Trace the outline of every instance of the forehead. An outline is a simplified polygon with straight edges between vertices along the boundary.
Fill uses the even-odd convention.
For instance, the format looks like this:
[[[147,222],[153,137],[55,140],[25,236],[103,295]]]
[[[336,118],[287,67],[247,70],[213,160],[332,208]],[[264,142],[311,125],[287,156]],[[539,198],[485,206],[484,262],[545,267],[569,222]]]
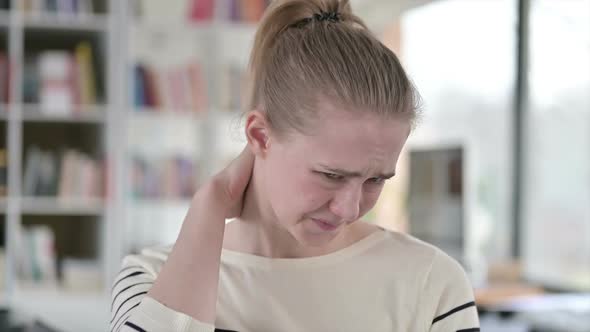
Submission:
[[[318,111],[312,122],[309,134],[299,137],[296,144],[305,151],[307,158],[312,158],[316,161],[340,167],[367,168],[394,168],[397,159],[410,130],[410,124],[403,120],[389,119],[375,113],[359,111],[353,112],[324,104]]]

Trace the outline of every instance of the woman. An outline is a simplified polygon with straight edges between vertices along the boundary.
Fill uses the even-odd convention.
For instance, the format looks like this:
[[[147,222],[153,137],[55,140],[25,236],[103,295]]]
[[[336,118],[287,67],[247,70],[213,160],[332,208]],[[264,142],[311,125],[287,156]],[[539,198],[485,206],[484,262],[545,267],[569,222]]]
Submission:
[[[245,122],[246,148],[234,162],[204,185],[195,194],[174,247],[145,249],[141,255],[127,256],[112,289],[111,331],[223,331],[351,331],[478,331],[478,319],[471,288],[461,267],[441,251],[409,236],[385,230],[358,220],[375,205],[385,180],[394,176],[398,156],[410,132],[417,113],[417,95],[395,55],[378,41],[352,12],[347,0],[275,0],[266,13],[258,29],[251,59],[252,89],[251,106]],[[236,218],[226,226],[225,218]]]

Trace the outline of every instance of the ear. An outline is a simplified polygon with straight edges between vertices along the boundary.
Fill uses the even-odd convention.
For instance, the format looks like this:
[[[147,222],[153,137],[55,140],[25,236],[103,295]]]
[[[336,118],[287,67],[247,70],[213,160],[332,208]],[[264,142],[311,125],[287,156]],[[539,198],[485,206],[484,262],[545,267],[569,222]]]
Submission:
[[[247,114],[245,126],[245,132],[248,143],[253,153],[257,156],[263,157],[266,155],[270,145],[271,130],[266,115],[260,111],[254,110]]]

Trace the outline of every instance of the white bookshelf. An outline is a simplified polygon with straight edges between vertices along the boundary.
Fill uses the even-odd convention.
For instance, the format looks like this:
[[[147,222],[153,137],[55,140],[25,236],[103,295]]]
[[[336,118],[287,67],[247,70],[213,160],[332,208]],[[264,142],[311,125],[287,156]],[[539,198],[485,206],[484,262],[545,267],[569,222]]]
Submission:
[[[126,146],[127,156],[138,154],[146,156],[191,155],[199,162],[196,171],[197,186],[218,169],[221,163],[235,153],[243,142],[236,138],[239,133],[239,117],[238,110],[221,109],[217,99],[220,86],[219,75],[221,67],[230,63],[237,64],[245,70],[255,30],[255,24],[227,22],[217,17],[208,22],[187,22],[184,17],[170,20],[163,8],[161,17],[134,17],[128,12],[127,46],[125,59],[128,72],[137,61],[162,68],[183,64],[189,61],[197,61],[202,69],[206,83],[206,111],[201,113],[193,113],[183,110],[136,107],[129,97],[125,125]],[[124,191],[128,197],[125,201],[125,235],[124,252],[128,253],[149,245],[173,243],[190,204],[190,197],[129,198],[132,184],[126,181]],[[134,83],[128,75],[126,87],[132,87],[127,92],[128,96],[133,94]],[[132,166],[126,162],[125,168],[128,173]],[[219,0],[215,6],[223,6]],[[147,12],[159,12],[152,9]],[[190,131],[192,135],[182,133]],[[129,7],[122,9],[129,11]]]
[[[14,14],[17,20],[22,20],[23,27],[50,30],[87,31],[89,31],[106,33],[108,29],[108,15],[96,14],[90,15],[86,17],[78,17],[59,15],[60,14],[43,13],[39,15],[22,15],[18,12]]]
[[[0,131],[5,137],[0,140],[7,153],[7,196],[0,198],[0,212],[5,236],[3,240],[5,256],[0,294],[0,303],[32,318],[39,317],[48,324],[64,331],[104,331],[108,323],[110,283],[120,261],[117,220],[121,219],[118,207],[119,193],[116,184],[120,155],[117,142],[120,135],[116,121],[121,108],[120,96],[115,92],[121,89],[116,77],[117,25],[122,23],[117,19],[116,0],[92,0],[96,13],[79,16],[43,13],[29,14],[16,8],[0,11],[0,48],[11,61],[10,103],[2,105],[0,112]],[[81,105],[78,112],[49,115],[38,103],[25,100],[23,85],[25,78],[25,59],[49,50],[73,50],[75,44],[88,40],[92,47],[93,69],[97,78],[97,104]],[[34,195],[26,194],[23,187],[27,160],[27,150],[32,144],[59,154],[60,149],[75,148],[94,158],[109,161],[108,196],[87,198]],[[58,259],[69,258],[92,260],[96,262],[101,287],[65,288],[60,283],[51,285],[22,279],[16,268],[19,254],[16,239],[20,228],[30,225],[45,225],[56,231],[55,240]],[[14,7],[19,1],[12,1]]]
[[[105,123],[107,110],[106,106],[90,105],[82,107],[81,111],[74,114],[63,115],[61,114],[48,114],[42,111],[38,105],[30,104],[26,104],[22,106],[22,113],[21,117],[23,122],[43,122],[66,123],[93,123],[101,125]]]
[[[100,199],[87,199],[65,198],[43,197],[23,197],[19,199],[22,213],[27,215],[64,216],[102,216],[105,210],[104,200]]]
[[[109,309],[111,304],[109,298],[104,293],[86,292],[67,292],[45,287],[38,289],[24,287],[18,290],[16,300],[12,302],[12,306],[23,315],[22,320],[40,319],[46,324],[53,327],[59,327],[64,331],[83,331],[102,332],[108,328],[104,325],[110,320],[109,313]]]

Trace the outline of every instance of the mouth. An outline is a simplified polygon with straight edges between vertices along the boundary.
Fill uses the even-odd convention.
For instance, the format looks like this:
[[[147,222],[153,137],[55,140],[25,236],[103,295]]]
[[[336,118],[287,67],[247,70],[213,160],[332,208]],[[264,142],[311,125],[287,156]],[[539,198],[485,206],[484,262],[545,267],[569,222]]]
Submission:
[[[312,221],[321,229],[325,231],[333,231],[337,229],[341,225],[337,224],[335,225],[323,220],[319,219],[311,218]]]

